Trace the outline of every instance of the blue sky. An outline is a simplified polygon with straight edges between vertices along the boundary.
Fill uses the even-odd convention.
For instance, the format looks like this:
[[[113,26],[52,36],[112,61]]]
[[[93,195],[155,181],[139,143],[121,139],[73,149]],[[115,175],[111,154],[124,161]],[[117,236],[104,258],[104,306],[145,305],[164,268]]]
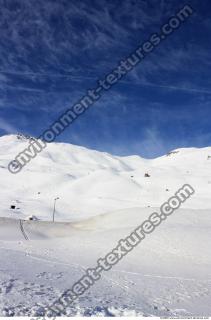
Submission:
[[[116,85],[99,100],[96,104],[60,135],[57,141],[63,141],[119,155],[137,154],[149,158],[161,155],[170,150],[181,147],[201,147],[211,145],[211,76],[211,61],[210,57],[211,47],[211,3],[207,0],[200,1],[192,0],[188,2],[179,1],[155,0],[81,0],[0,0],[0,135],[21,132],[38,137],[63,112],[77,101],[89,88],[96,87],[96,82],[115,67],[120,59],[127,57],[140,43],[148,39],[151,33],[159,31],[160,27],[185,4],[190,4],[195,12],[181,28],[176,31],[148,56],[121,82]]]

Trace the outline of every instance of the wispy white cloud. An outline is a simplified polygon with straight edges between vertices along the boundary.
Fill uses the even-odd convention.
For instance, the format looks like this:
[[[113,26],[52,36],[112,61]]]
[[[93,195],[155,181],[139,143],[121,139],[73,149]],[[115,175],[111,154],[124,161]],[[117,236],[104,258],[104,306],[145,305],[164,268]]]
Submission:
[[[4,132],[8,134],[15,133],[18,131],[16,127],[4,119],[2,118],[0,118],[0,129],[4,131]]]
[[[168,147],[166,141],[162,138],[161,137],[159,131],[156,127],[149,127],[145,129],[143,134],[143,138],[138,141],[134,142],[133,148],[137,150],[140,149],[139,153],[140,155],[144,155],[147,157],[153,157],[157,155],[161,155],[166,153]]]

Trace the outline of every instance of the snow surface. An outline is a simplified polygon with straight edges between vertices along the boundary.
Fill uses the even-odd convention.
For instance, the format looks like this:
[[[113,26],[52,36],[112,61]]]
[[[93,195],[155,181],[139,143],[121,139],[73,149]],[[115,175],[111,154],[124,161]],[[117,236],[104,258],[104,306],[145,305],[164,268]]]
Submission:
[[[102,274],[102,279],[65,311],[69,315],[105,315],[186,316],[211,316],[211,256],[210,251],[211,229],[211,147],[199,149],[193,148],[176,150],[168,155],[152,160],[144,159],[138,156],[120,157],[64,143],[52,143],[16,175],[12,175],[7,169],[7,165],[18,153],[28,146],[29,140],[10,135],[0,138],[0,171],[1,175],[0,216],[0,316],[27,315],[42,315],[43,307],[52,303],[65,290],[71,288],[75,281],[79,280],[87,267],[96,267],[96,261],[115,247],[119,239],[125,237],[139,225],[165,201],[187,182],[197,191],[186,203],[151,234],[135,249],[110,271]],[[56,206],[56,223],[51,223],[54,200],[58,196]],[[32,215],[36,216],[40,221],[20,221]],[[11,205],[16,205],[16,210],[10,209]],[[147,172],[151,177],[143,177]]]

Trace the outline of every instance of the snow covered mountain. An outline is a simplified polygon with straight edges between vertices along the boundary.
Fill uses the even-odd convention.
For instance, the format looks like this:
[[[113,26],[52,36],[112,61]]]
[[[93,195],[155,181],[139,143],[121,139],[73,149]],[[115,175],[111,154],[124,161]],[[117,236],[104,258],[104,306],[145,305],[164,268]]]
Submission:
[[[194,198],[184,206],[198,209],[211,209],[211,147],[198,149],[197,148],[177,149],[164,156],[151,160],[142,158],[138,156],[119,157],[106,153],[100,152],[69,144],[61,143],[50,143],[39,155],[23,168],[21,172],[15,175],[11,174],[7,168],[8,163],[20,152],[28,146],[29,141],[28,137],[12,135],[0,137],[0,185],[1,189],[0,200],[0,215],[5,217],[22,218],[33,215],[43,220],[51,220],[54,198],[59,197],[56,208],[56,221],[71,221],[117,210],[136,207],[157,207],[185,183],[192,185],[196,192]],[[15,209],[10,209],[13,204]]]
[[[159,158],[151,160],[144,159],[138,156],[120,157],[64,143],[52,143],[17,174],[11,174],[7,168],[8,163],[28,145],[30,137],[10,135],[0,138],[0,257],[0,316],[45,316],[45,309],[50,305],[84,275],[87,268],[95,267],[98,259],[104,256],[148,217],[154,212],[159,212],[159,206],[185,184],[190,184],[195,190],[195,194],[183,204],[181,208],[162,224],[140,244],[108,272],[103,272],[100,280],[94,284],[92,288],[65,309],[65,314],[70,316],[77,315],[119,316],[126,315],[178,317],[211,316],[211,257],[210,253],[211,229],[211,148],[201,148],[179,149]],[[56,206],[56,222],[52,223],[52,214],[55,197],[59,197]],[[43,221],[27,221],[21,220],[33,214]]]

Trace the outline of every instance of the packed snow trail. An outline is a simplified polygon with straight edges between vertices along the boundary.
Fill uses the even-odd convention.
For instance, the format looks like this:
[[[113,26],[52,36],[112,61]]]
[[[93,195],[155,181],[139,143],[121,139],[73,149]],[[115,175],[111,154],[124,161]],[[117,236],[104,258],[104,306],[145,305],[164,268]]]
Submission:
[[[24,230],[23,223],[23,221],[22,220],[18,220],[20,221],[20,228],[23,235],[25,239],[25,240],[29,240],[29,239]]]

